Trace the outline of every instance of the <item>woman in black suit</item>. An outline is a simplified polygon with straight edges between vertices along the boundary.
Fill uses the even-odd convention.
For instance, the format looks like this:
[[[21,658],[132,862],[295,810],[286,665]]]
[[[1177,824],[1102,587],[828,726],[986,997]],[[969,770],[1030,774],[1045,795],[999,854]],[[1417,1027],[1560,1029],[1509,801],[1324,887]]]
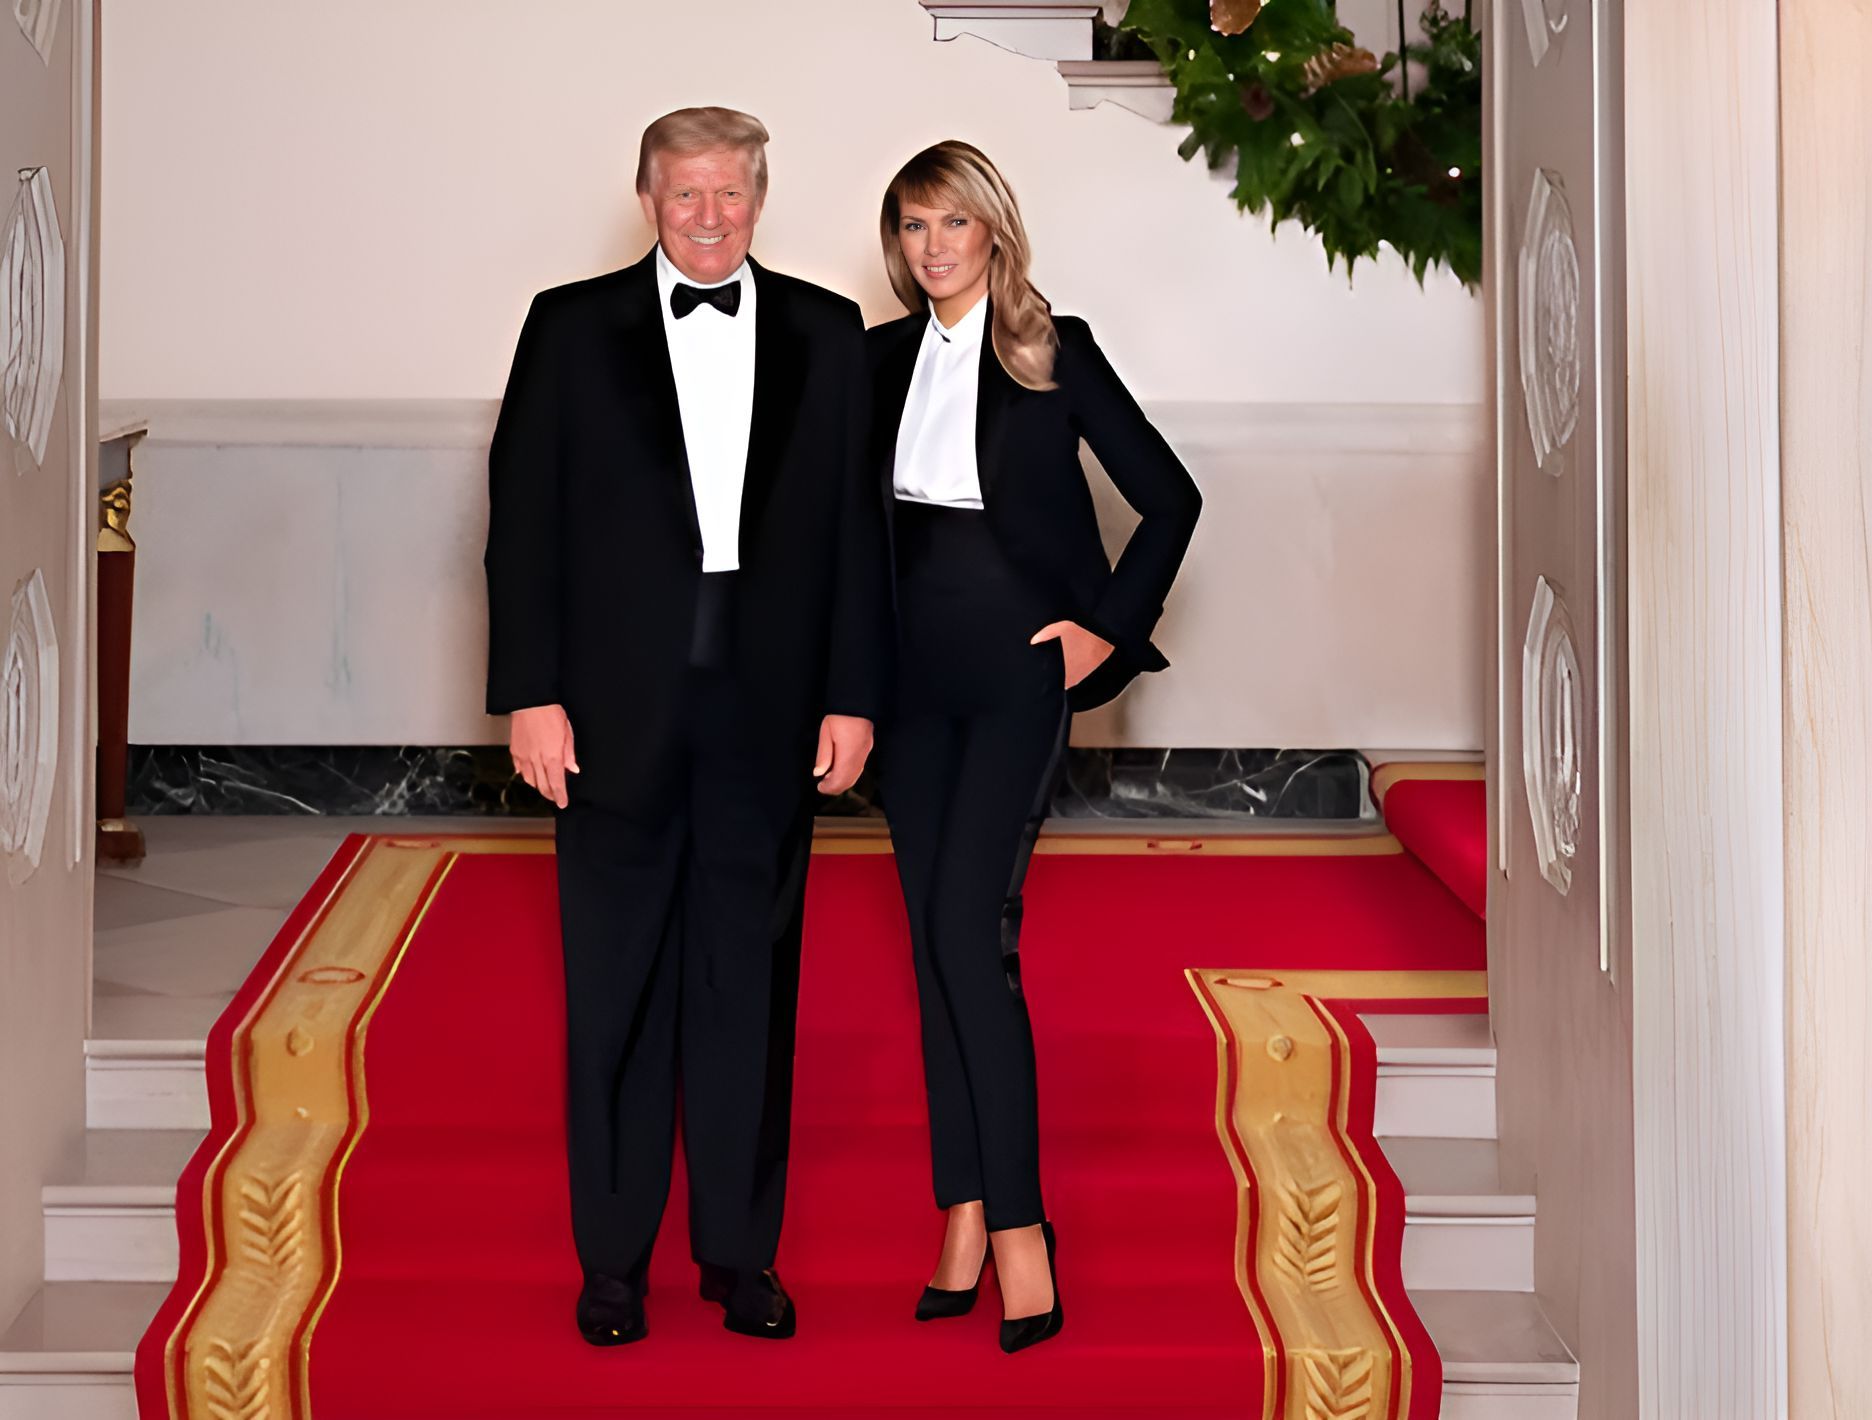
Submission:
[[[1003,1301],[1002,1349],[1013,1352],[1057,1334],[1063,1318],[1052,1268],[1055,1240],[1040,1197],[1035,1056],[1018,966],[1022,878],[1064,756],[1071,713],[1112,699],[1135,674],[1168,664],[1149,640],[1196,523],[1201,498],[1184,467],[1135,403],[1078,317],[1056,317],[1029,279],[1029,243],[1011,190],[984,154],[953,140],[918,153],[888,185],[880,228],[893,289],[912,314],[869,331],[879,458],[892,527],[899,643],[895,712],[880,736],[879,774],[908,912],[919,993],[936,1199],[949,1216],[942,1257],[916,1311],[920,1320],[959,1315],[972,1307],[990,1242]],[[1141,519],[1115,568],[1106,560],[1079,452],[1082,436]]]

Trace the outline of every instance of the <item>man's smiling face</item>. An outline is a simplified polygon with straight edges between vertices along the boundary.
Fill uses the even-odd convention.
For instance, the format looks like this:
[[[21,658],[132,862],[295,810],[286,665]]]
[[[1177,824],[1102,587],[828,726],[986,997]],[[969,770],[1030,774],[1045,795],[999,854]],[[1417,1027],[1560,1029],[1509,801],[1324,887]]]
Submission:
[[[751,155],[743,151],[720,149],[694,154],[661,154],[653,160],[651,189],[640,194],[647,218],[655,225],[662,248],[676,268],[693,282],[708,284],[725,280],[745,261],[762,204],[754,189]]]

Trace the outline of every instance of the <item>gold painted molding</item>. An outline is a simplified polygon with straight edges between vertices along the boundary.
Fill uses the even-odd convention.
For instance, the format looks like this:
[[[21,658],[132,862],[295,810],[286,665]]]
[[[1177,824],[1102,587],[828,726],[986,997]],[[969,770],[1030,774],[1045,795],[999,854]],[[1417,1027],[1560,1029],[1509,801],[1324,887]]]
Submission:
[[[1377,1183],[1349,1137],[1349,1043],[1333,1019],[1312,1003],[1332,999],[1480,997],[1487,993],[1484,972],[1262,972],[1191,969],[1185,975],[1216,1032],[1218,1056],[1217,1133],[1238,1182],[1236,1261],[1237,1283],[1263,1346],[1262,1420],[1395,1420],[1410,1413],[1410,1350],[1378,1287],[1372,1220],[1379,1201]],[[1398,1405],[1389,1407],[1395,1379]]]

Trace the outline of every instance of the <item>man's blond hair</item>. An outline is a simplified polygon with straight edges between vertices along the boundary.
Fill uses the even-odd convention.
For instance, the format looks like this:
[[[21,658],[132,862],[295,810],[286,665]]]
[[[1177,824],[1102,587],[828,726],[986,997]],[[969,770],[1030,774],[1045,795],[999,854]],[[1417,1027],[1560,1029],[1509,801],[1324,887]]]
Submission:
[[[742,152],[748,156],[756,200],[765,198],[768,176],[765,146],[770,136],[763,123],[749,114],[722,107],[695,107],[674,111],[656,120],[643,132],[635,188],[640,194],[651,190],[654,180],[654,164],[664,154],[686,156],[724,149]]]

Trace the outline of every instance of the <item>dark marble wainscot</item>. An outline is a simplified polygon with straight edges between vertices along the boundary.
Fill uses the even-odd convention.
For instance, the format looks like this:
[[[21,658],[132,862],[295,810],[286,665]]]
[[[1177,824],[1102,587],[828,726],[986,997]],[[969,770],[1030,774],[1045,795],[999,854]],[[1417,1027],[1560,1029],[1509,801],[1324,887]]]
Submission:
[[[1052,816],[1064,818],[1360,819],[1366,799],[1366,765],[1354,751],[1207,749],[1158,750],[1122,748],[1070,750],[1065,777],[1053,801]]]
[[[262,747],[132,746],[128,802],[130,814],[502,815],[541,816],[550,807],[515,774],[505,747]],[[1359,819],[1365,802],[1365,765],[1352,751],[1073,749],[1053,803],[1052,816],[1067,819],[1219,818]],[[819,806],[824,816],[875,817],[881,813],[874,779],[868,771],[851,792]]]

